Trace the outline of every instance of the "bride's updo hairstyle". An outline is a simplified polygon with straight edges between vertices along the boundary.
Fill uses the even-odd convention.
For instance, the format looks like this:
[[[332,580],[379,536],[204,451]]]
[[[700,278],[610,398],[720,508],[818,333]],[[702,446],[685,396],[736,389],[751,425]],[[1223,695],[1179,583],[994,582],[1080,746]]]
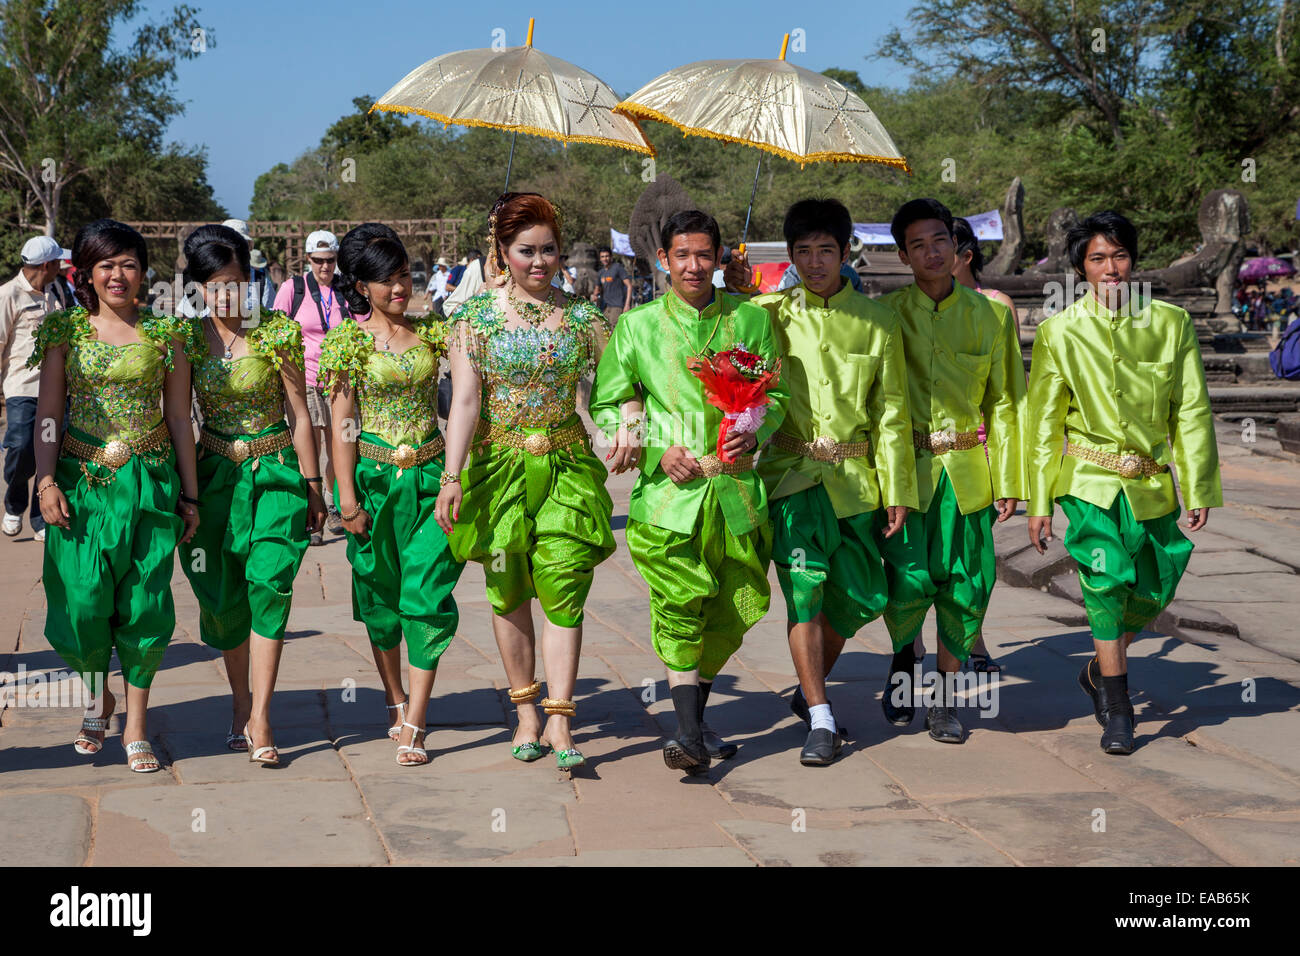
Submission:
[[[500,195],[489,214],[489,254],[494,257],[493,265],[500,274],[508,272],[506,250],[519,234],[534,225],[545,225],[551,229],[558,249],[562,247],[561,221],[559,213],[551,202],[539,194],[510,192]]]

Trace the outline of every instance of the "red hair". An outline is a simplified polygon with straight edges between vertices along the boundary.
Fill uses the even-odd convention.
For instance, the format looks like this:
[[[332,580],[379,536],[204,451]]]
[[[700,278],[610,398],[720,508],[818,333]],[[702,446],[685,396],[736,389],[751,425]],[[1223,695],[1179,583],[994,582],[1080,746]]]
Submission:
[[[494,219],[494,235],[498,248],[496,252],[498,262],[504,271],[506,259],[505,250],[523,230],[535,225],[544,225],[551,229],[558,248],[562,241],[560,224],[556,209],[545,197],[535,193],[507,193],[498,199],[491,214]]]

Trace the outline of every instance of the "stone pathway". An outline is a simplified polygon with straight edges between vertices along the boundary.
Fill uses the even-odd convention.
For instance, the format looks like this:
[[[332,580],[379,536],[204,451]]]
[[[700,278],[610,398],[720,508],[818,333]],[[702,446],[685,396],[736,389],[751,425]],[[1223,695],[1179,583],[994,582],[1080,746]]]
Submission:
[[[998,531],[1002,575],[986,624],[986,637],[1005,670],[986,711],[962,710],[971,738],[960,748],[930,741],[919,718],[901,731],[886,724],[879,709],[889,641],[880,621],[861,631],[838,664],[831,691],[837,717],[853,731],[843,759],[829,768],[801,768],[796,759],[805,731],[787,708],[795,681],[784,635],[784,607],[774,581],[774,606],[715,685],[709,721],[741,750],[703,779],[681,779],[662,765],[659,741],[674,725],[662,671],[649,643],[646,591],[625,550],[621,531],[631,476],[612,479],[619,550],[598,572],[588,609],[575,737],[590,763],[570,780],[547,758],[525,766],[508,754],[512,721],[479,568],[468,566],[457,594],[462,614],[458,637],[443,659],[430,712],[429,767],[397,768],[380,687],[363,629],[351,620],[347,565],[341,538],[310,550],[299,577],[272,719],[285,765],[266,769],[224,749],[230,704],[220,656],[197,641],[197,607],[179,568],[173,580],[179,625],[151,694],[150,731],[166,769],[150,776],[127,772],[117,717],[101,755],[81,758],[71,747],[80,708],[11,705],[0,712],[0,842],[11,865],[154,865],[468,863],[527,865],[1300,864],[1300,592],[1294,578],[1300,563],[1300,468],[1293,457],[1245,445],[1220,433],[1229,506],[1211,516],[1171,617],[1178,636],[1149,635],[1133,646],[1132,676],[1140,748],[1126,759],[1104,756],[1089,703],[1073,682],[1091,644],[1062,567],[1026,558],[1023,516]],[[25,532],[2,541],[0,670],[31,674],[63,668],[44,639],[39,545]]]

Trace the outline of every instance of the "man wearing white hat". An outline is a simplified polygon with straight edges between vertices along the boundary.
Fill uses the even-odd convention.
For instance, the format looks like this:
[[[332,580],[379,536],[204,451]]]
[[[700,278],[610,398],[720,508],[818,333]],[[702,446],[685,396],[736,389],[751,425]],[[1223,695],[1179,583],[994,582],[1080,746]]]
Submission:
[[[261,308],[272,309],[276,296],[276,290],[266,270],[268,264],[264,254],[253,249],[253,238],[246,221],[239,219],[227,219],[221,224],[237,232],[248,242],[250,250],[251,268],[250,282],[256,284],[261,293],[249,292],[249,310],[260,297]]]
[[[64,299],[64,291],[58,287],[60,259],[71,258],[71,253],[49,236],[39,236],[28,240],[21,249],[22,266],[14,278],[0,286],[0,384],[4,395],[7,426],[3,443],[5,454],[3,472],[7,487],[0,530],[5,536],[15,537],[22,529],[22,515],[30,503],[31,526],[36,540],[44,541],[45,528],[39,507],[39,499],[29,491],[28,483],[35,474],[34,441],[39,369],[26,367],[26,362],[33,350],[37,330],[47,314],[71,304]]]
[[[308,235],[305,245],[308,267],[305,273],[283,283],[274,301],[273,308],[285,312],[302,326],[304,346],[308,409],[321,453],[327,494],[331,495],[335,480],[332,462],[329,458],[328,430],[330,425],[329,398],[317,382],[317,369],[323,340],[327,331],[351,315],[335,283],[335,275],[339,243],[334,233],[319,229]],[[332,533],[341,534],[343,530],[341,517],[331,498],[326,525]],[[318,532],[312,535],[311,544],[323,544],[323,536]]]

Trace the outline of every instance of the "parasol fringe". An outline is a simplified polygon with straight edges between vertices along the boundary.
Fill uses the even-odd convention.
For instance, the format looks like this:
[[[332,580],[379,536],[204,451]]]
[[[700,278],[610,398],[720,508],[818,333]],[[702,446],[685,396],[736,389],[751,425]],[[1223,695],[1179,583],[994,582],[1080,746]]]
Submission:
[[[447,125],[457,125],[469,127],[478,127],[529,134],[556,140],[565,145],[573,143],[587,143],[621,148],[634,152],[651,156],[657,155],[652,145],[645,146],[607,138],[583,135],[562,134],[528,125],[509,125],[492,123],[474,119],[457,119],[416,107],[375,103],[368,112],[377,110],[401,113],[414,113]],[[627,117],[634,122],[644,138],[644,131],[634,117]]]
[[[888,157],[832,152],[820,152],[803,156],[768,144],[752,142],[743,138],[722,134],[700,127],[686,126],[653,109],[626,100],[617,106],[614,111],[631,119],[651,119],[673,126],[686,135],[694,135],[749,146],[769,152],[797,163],[802,167],[811,162],[836,162],[875,163],[900,169],[910,176],[913,172],[905,158]]]

